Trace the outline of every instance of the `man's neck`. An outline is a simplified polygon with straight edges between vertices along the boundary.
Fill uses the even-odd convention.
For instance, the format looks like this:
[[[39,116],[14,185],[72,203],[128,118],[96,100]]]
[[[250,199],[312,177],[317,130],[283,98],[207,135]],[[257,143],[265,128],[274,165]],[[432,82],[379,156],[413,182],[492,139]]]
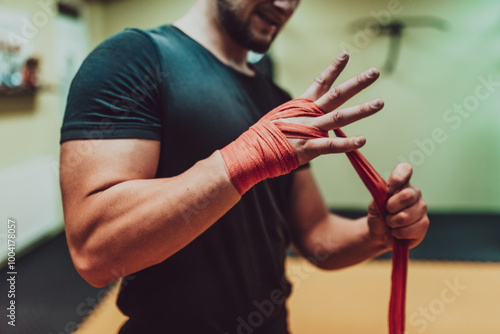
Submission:
[[[174,22],[174,25],[203,46],[222,62],[227,65],[247,75],[253,75],[254,73],[248,65],[247,60],[247,56],[248,50],[244,48],[234,41],[229,35],[218,19],[216,9],[211,7],[207,1],[198,1],[189,11],[186,15]]]

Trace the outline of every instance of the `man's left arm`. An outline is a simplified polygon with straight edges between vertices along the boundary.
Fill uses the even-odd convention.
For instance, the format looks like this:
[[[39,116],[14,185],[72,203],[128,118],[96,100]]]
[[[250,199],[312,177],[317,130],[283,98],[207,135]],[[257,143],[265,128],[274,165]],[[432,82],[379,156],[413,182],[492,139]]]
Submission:
[[[292,216],[291,222],[294,245],[301,254],[319,267],[325,269],[337,269],[353,265],[374,257],[392,248],[392,238],[409,239],[411,248],[417,246],[425,236],[429,223],[426,204],[422,199],[420,190],[410,185],[412,170],[410,164],[398,164],[389,179],[387,184],[389,195],[386,207],[387,211],[385,221],[380,217],[373,201],[369,204],[367,216],[356,220],[349,219],[330,213],[323,201],[309,168],[303,169],[294,173],[291,204]]]

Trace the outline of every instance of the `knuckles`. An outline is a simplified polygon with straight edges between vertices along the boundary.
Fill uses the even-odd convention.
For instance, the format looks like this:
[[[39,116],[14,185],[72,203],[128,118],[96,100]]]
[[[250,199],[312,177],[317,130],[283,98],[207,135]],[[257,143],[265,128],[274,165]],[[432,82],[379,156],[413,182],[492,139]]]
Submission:
[[[364,82],[365,80],[366,82],[366,76],[363,74],[358,74],[356,77],[357,83],[359,84],[363,84]]]
[[[337,112],[332,113],[332,120],[333,124],[337,124],[335,125],[342,124],[344,121],[345,117],[344,113],[340,111],[335,111]]]
[[[420,200],[412,206],[402,211],[392,214],[388,214],[386,221],[389,226],[393,228],[397,228],[411,225],[416,222],[421,223],[428,226],[429,222],[427,214],[427,205],[424,201]]]
[[[387,224],[391,227],[395,228],[402,227],[407,225],[409,221],[409,214],[405,212],[400,212],[395,215],[390,219],[388,219]]]
[[[337,87],[333,87],[335,88],[330,89],[328,93],[330,98],[330,99],[334,100],[338,98],[340,98],[339,97],[341,93],[339,88]]]
[[[364,103],[358,106],[358,112],[361,117],[366,117],[370,115],[373,109],[372,108],[368,103]]]
[[[410,226],[398,228],[391,230],[391,234],[396,238],[401,239],[409,239],[416,240],[418,244],[425,236],[427,232],[430,222],[426,214],[424,217],[414,224]]]
[[[338,140],[338,138],[333,138],[327,141],[327,152],[330,153],[340,153],[348,151],[351,146],[350,142],[347,140]]]
[[[410,188],[406,188],[401,191],[396,195],[399,203],[400,202],[405,204],[409,204],[415,201],[418,197],[417,198],[417,193],[413,188],[409,187]]]
[[[320,75],[314,79],[314,81],[317,85],[321,87],[325,85],[326,85],[326,81],[323,75]]]

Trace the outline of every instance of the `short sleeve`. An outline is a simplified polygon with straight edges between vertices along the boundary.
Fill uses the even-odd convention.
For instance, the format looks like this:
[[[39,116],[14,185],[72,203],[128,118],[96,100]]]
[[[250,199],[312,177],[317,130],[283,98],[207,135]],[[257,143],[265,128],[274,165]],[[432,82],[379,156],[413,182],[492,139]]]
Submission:
[[[86,58],[71,84],[61,131],[61,142],[77,139],[107,139],[130,138],[160,140],[161,128],[161,116],[162,104],[161,99],[162,67],[157,47],[147,34],[139,30],[128,29],[109,38],[101,44]]]

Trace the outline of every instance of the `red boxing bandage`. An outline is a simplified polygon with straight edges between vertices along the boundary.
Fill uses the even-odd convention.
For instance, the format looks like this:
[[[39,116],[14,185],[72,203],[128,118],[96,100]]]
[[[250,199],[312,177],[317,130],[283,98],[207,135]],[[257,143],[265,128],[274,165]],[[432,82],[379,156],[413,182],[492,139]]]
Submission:
[[[400,334],[404,333],[405,325],[405,307],[406,297],[407,269],[409,253],[409,245],[408,240],[393,238],[393,248],[391,284],[391,294],[389,308],[389,334]],[[351,163],[367,188],[373,197],[377,208],[381,217],[385,219],[386,211],[386,205],[389,194],[387,193],[385,181],[375,170],[358,150],[346,153]],[[334,132],[339,137],[345,138],[346,136],[341,129],[335,129]]]
[[[324,115],[324,111],[310,99],[294,99],[275,108],[264,116],[234,141],[220,150],[228,176],[241,196],[254,185],[265,179],[279,176],[288,173],[300,165],[294,148],[287,138],[301,138],[306,139],[328,137],[328,132],[315,127],[279,121],[281,119],[303,116],[316,117]]]

